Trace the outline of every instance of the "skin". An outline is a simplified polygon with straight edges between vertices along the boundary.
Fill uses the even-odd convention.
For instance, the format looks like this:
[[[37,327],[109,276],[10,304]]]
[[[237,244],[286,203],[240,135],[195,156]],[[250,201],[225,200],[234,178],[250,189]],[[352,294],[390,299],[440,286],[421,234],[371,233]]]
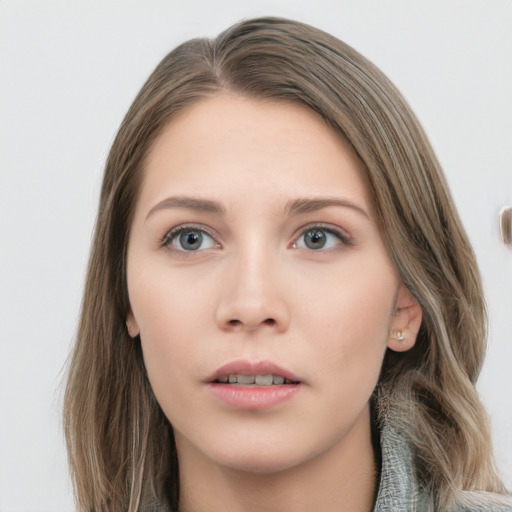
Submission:
[[[375,496],[376,470],[370,430],[369,399],[377,382],[385,350],[408,350],[414,343],[421,320],[421,309],[399,278],[387,254],[374,217],[363,166],[348,144],[308,108],[285,102],[267,102],[224,94],[201,100],[172,120],[151,148],[129,238],[127,271],[131,311],[126,321],[130,335],[140,337],[149,380],[156,397],[175,431],[180,467],[181,509],[185,512],[218,511],[371,511]],[[302,381],[299,392],[288,400],[270,408],[249,411],[228,406],[211,394],[205,381],[224,363],[237,360],[271,361],[295,373]],[[198,250],[185,250],[178,235],[168,234],[174,228],[189,224],[205,233]],[[313,225],[325,236],[326,246],[310,248],[306,242]],[[305,198],[339,201],[320,208],[318,202],[289,212],[292,203]],[[185,200],[168,200],[177,196],[212,201],[220,211]],[[397,340],[396,331],[404,331],[405,340]]]

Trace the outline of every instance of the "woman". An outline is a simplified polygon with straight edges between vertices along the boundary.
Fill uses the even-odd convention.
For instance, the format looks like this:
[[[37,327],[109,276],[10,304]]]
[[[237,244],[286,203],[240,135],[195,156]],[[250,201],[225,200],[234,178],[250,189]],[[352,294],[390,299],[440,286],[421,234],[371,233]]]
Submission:
[[[65,427],[79,510],[280,510],[378,510],[512,510],[511,502],[495,470],[486,415],[474,386],[484,357],[486,326],[484,302],[474,256],[451,200],[440,167],[419,124],[399,93],[381,72],[346,44],[314,28],[288,20],[265,18],[239,23],[212,41],[198,38],[181,45],[160,63],[138,95],[121,126],[107,162],[78,335],[66,392]]]

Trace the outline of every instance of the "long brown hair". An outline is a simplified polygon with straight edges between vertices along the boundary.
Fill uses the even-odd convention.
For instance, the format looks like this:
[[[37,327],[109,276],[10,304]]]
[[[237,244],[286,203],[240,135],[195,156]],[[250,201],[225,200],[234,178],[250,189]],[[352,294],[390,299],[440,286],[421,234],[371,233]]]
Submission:
[[[487,418],[474,386],[484,359],[486,333],[486,312],[475,257],[460,222],[435,155],[419,123],[399,92],[375,66],[346,44],[315,28],[289,20],[265,18],[245,21],[229,29],[213,40],[197,39],[182,44],[162,60],[136,97],[118,132],[107,161],[76,343],[70,367],[65,399],[64,424],[77,502],[80,510],[139,510],[151,502],[166,502],[177,509],[179,486],[172,428],[159,407],[147,380],[139,341],[129,338],[125,324],[129,307],[126,282],[126,248],[148,148],[175,115],[202,97],[227,91],[253,98],[299,102],[320,114],[330,126],[349,141],[365,165],[380,228],[390,256],[401,277],[423,308],[423,321],[415,347],[406,353],[386,353],[376,399],[379,418],[400,417],[400,426],[410,439],[421,484],[434,495],[439,506],[449,506],[463,489],[505,492],[494,467]]]

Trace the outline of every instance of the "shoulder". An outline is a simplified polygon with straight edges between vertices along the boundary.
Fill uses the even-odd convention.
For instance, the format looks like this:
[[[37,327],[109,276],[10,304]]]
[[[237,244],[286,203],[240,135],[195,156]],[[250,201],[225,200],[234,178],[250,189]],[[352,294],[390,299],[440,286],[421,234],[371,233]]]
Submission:
[[[381,465],[381,473],[380,484],[374,512],[441,512],[435,505],[436,499],[421,486],[416,474],[414,459],[407,436],[388,423],[382,426],[380,431]],[[512,496],[489,492],[479,491],[459,490],[450,506],[443,508],[442,512],[512,512]]]

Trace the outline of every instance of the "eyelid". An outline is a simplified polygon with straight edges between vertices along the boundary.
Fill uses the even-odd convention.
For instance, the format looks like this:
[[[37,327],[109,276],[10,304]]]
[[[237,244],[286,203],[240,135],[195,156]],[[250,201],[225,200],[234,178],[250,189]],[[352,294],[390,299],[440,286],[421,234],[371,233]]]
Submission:
[[[335,236],[339,239],[341,244],[346,246],[350,246],[354,245],[353,239],[346,231],[341,228],[331,224],[325,223],[319,222],[321,223],[311,223],[305,226],[301,227],[296,234],[293,239],[292,248],[296,244],[300,237],[309,231],[315,230],[316,229],[327,232]],[[317,250],[309,249],[314,252],[318,252],[327,251],[333,249],[319,249]]]
[[[217,237],[209,228],[201,224],[191,223],[184,223],[176,226],[168,230],[160,240],[160,247],[175,251],[178,253],[185,253],[188,255],[195,253],[201,252],[201,250],[197,251],[189,251],[177,249],[171,245],[173,241],[180,233],[189,230],[202,232],[211,238],[216,244],[215,248],[220,248],[221,244],[218,242]]]
[[[220,248],[222,247],[218,240],[218,236],[209,228],[203,224],[191,223],[184,223],[176,226],[168,230],[161,239],[159,245],[163,248],[169,249],[181,254],[191,255],[195,253],[199,253],[205,250],[189,251],[177,249],[172,246],[172,243],[180,233],[190,230],[200,231],[210,237],[216,244],[215,248]],[[332,224],[319,222],[313,222],[300,228],[293,237],[292,247],[294,247],[300,237],[309,231],[317,229],[325,231],[337,237],[342,245],[347,246],[351,246],[354,244],[351,236],[343,229]],[[334,249],[319,249],[315,251],[311,249],[311,251],[318,252],[332,250]]]

